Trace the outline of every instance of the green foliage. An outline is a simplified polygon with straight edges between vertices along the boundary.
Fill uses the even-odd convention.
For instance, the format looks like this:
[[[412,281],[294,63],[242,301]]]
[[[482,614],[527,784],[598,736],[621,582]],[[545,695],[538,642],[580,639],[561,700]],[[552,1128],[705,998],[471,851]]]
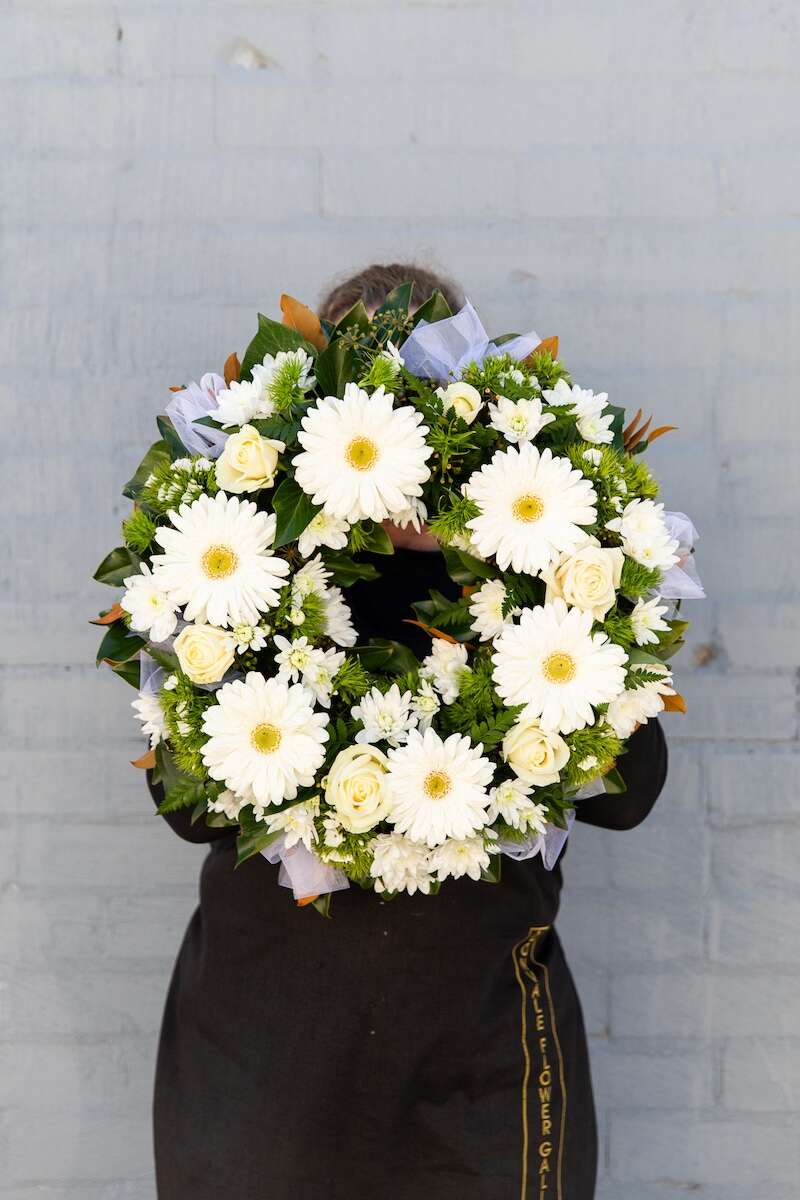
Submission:
[[[118,547],[110,552],[95,570],[93,577],[97,582],[116,587],[121,587],[126,577],[137,574],[140,569],[141,560],[138,555],[127,547]]]
[[[553,358],[549,350],[544,349],[532,353],[524,362],[524,366],[535,376],[542,391],[552,390],[560,379],[564,379],[566,383],[571,384],[571,379],[566,369],[560,360]]]
[[[159,462],[142,486],[141,501],[150,511],[162,516],[184,503],[191,503],[203,494],[214,496],[218,490],[213,462],[201,456],[185,456],[170,462]]]
[[[450,506],[440,510],[428,522],[431,533],[441,542],[450,546],[457,538],[467,536],[467,522],[479,516],[481,511],[473,499],[450,492],[448,496]]]
[[[399,370],[398,365],[382,353],[378,353],[373,359],[367,372],[359,381],[359,386],[372,391],[383,386],[387,391],[392,391],[399,378]]]
[[[366,670],[372,672],[384,672],[391,675],[398,675],[417,670],[418,664],[417,658],[408,647],[396,641],[381,639],[371,639],[368,644],[355,646],[354,651]]]
[[[175,763],[184,774],[201,779],[205,778],[206,773],[201,754],[207,738],[201,727],[205,711],[216,702],[211,693],[197,689],[183,673],[178,671],[176,675],[176,686],[170,690],[162,687],[159,696],[164,714]]]
[[[144,639],[130,632],[124,621],[119,620],[107,627],[97,652],[96,661],[98,667],[102,662],[107,662],[114,666],[126,663],[137,657],[140,651],[146,644]]]
[[[188,452],[180,438],[170,418],[165,415],[161,415],[156,418],[157,426],[163,440],[167,447],[171,459],[174,460],[184,457]]]
[[[469,610],[469,597],[464,597],[454,602],[435,590],[431,590],[427,601],[415,602],[412,607],[418,618],[427,625],[447,632],[460,641],[467,641],[472,634],[472,620]]]
[[[540,390],[537,379],[519,363],[506,354],[487,357],[482,364],[469,363],[462,372],[461,379],[476,388],[484,398],[489,399],[501,395],[513,401],[539,395]]]
[[[359,659],[347,657],[332,681],[334,692],[347,706],[352,706],[370,689],[372,682],[371,676]]]
[[[157,812],[162,815],[190,807],[194,807],[200,803],[207,804],[205,789],[203,781],[187,776],[181,776],[165,793],[165,798],[158,807]]]
[[[122,530],[126,546],[139,555],[145,554],[152,544],[156,529],[156,524],[146,512],[139,508],[135,508],[131,514],[123,523]]]
[[[633,691],[650,684],[664,682],[664,676],[663,672],[656,670],[648,670],[646,666],[642,668],[641,664],[631,664],[630,668],[627,672],[625,680],[625,686],[627,691]]]
[[[627,650],[636,643],[630,616],[622,612],[616,607],[609,612],[601,623],[603,631],[608,635],[610,639]]]
[[[297,539],[319,510],[292,477],[286,476],[272,494],[272,508],[276,515],[276,531],[273,546],[277,549]]]
[[[621,576],[620,587],[621,594],[631,600],[635,600],[654,590],[657,586],[661,579],[661,572],[656,568],[649,568],[626,556],[624,560]]]
[[[331,583],[337,586],[345,588],[360,580],[373,581],[379,578],[379,571],[373,564],[362,562],[343,553],[334,551],[330,551],[323,548],[322,553],[323,561],[326,567],[331,573]]]
[[[518,574],[511,572],[503,572],[502,579],[506,589],[506,595],[502,607],[503,615],[507,616],[514,608],[530,608],[544,603],[546,592],[546,585],[542,580],[533,576]]]
[[[300,333],[288,326],[273,320],[262,314],[258,314],[258,328],[243,357],[239,376],[243,380],[251,378],[253,366],[262,362],[266,354],[275,355],[281,351],[290,351],[303,347],[313,358],[316,354],[316,348],[304,339]]]
[[[414,328],[422,320],[432,323],[445,319],[453,315],[446,300],[440,291],[436,290],[431,295],[411,316],[411,321]]]
[[[163,440],[159,440],[150,447],[131,479],[126,483],[122,491],[123,495],[133,500],[137,500],[141,494],[145,482],[157,467],[164,465],[170,461],[170,453],[169,448]]]
[[[351,526],[348,535],[348,548],[351,553],[369,552],[379,554],[390,555],[394,553],[394,547],[388,534],[381,524],[368,520],[362,520]]]
[[[448,573],[453,581],[464,586],[471,586],[480,581],[496,578],[499,573],[496,567],[457,548],[443,545],[442,552]]]
[[[570,757],[562,773],[562,781],[570,787],[579,787],[600,773],[609,770],[622,750],[623,743],[606,724],[601,723],[567,734],[564,738],[570,750]],[[582,770],[580,764],[593,756],[598,763]]]

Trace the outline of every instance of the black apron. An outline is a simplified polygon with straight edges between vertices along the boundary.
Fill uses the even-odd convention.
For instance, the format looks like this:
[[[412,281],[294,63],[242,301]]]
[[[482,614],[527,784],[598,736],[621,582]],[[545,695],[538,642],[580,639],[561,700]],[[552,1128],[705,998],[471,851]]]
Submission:
[[[181,947],[168,995],[159,1048],[153,1117],[159,1200],[349,1200],[354,1194],[372,1200],[591,1200],[594,1194],[597,1142],[586,1039],[579,1001],[554,927],[562,870],[545,871],[539,858],[520,863],[504,858],[500,885],[450,879],[436,898],[403,895],[387,903],[356,887],[334,894],[331,920],[295,905],[290,891],[277,884],[277,868],[258,855],[234,871],[235,842],[228,832],[190,824],[186,811],[165,818],[187,840],[211,842],[201,875],[200,900]],[[376,561],[385,573],[380,583],[354,587],[348,595],[361,636],[401,637],[424,655],[429,639],[399,622],[431,586],[451,595],[454,590],[436,554],[402,552]],[[653,721],[636,734],[620,767],[629,787],[625,795],[581,802],[580,818],[612,828],[629,828],[645,817],[660,791],[667,768],[661,728]]]

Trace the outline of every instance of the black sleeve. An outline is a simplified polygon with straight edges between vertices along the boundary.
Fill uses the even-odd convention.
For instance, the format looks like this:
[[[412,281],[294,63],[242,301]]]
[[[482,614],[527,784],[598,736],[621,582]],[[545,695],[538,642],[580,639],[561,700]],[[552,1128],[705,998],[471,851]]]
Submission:
[[[632,829],[646,818],[663,788],[667,773],[667,754],[666,743],[660,723],[651,719],[630,738],[627,751],[616,764],[628,788],[621,794],[605,793],[576,802],[576,819],[600,827],[616,830]]]
[[[191,819],[191,808],[185,808],[172,813],[163,814],[163,818],[178,836],[192,843],[199,844],[212,842],[235,834],[236,830],[231,827],[209,827],[201,816],[193,825]],[[151,770],[147,770],[147,784],[154,801],[157,807],[164,799],[164,792],[162,784],[153,782]]]

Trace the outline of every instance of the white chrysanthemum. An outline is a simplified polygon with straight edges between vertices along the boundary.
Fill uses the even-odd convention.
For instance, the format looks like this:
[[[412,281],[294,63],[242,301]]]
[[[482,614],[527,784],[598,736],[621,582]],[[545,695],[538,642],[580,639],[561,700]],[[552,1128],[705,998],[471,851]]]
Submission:
[[[331,649],[324,651],[317,647],[313,652],[311,661],[302,673],[302,683],[313,695],[318,703],[327,708],[330,704],[333,691],[333,682],[336,675],[345,660],[345,653]]]
[[[270,354],[265,355],[261,363],[254,366],[252,371],[253,383],[257,392],[258,404],[254,416],[264,418],[273,415],[276,410],[276,399],[283,401],[283,407],[288,408],[286,401],[290,398],[296,401],[302,399],[303,395],[315,386],[316,380],[312,374],[313,360],[302,347],[292,351],[280,351],[274,356]]]
[[[130,626],[135,632],[148,633],[150,641],[158,643],[164,641],[172,635],[177,625],[177,605],[156,581],[147,564],[143,563],[139,574],[128,577],[124,580],[126,591],[121,598],[120,607],[131,616]]]
[[[499,819],[521,833],[535,832],[541,835],[545,833],[547,822],[547,806],[535,802],[529,797],[533,788],[519,779],[507,779],[491,790],[488,816],[491,823]]]
[[[479,506],[480,514],[466,523],[483,557],[494,556],[502,570],[512,567],[514,571],[535,574],[547,567],[558,554],[570,552],[586,538],[585,527],[596,522],[596,493],[590,482],[564,458],[554,457],[548,448],[541,452],[529,442],[520,447],[496,452],[491,461],[471,476],[466,489],[468,496]]]
[[[310,800],[293,805],[276,813],[266,813],[263,818],[265,824],[270,833],[280,832],[284,833],[284,846],[287,850],[300,843],[311,852],[318,840],[318,836],[314,821],[319,812],[319,797],[315,797]]]
[[[557,381],[554,388],[543,390],[542,395],[548,405],[556,407],[562,407],[568,405],[574,405],[573,392],[573,387],[562,378]]]
[[[381,353],[381,357],[388,361],[398,374],[400,370],[404,365],[405,361],[400,352],[399,348],[389,339],[385,348]]]
[[[594,723],[593,706],[611,701],[624,689],[626,653],[603,633],[592,633],[593,618],[591,612],[569,607],[559,598],[552,603],[524,610],[518,624],[507,628],[497,639],[492,656],[494,664],[493,676],[498,692],[508,705],[526,705],[525,715],[538,719],[543,729],[567,733]]]
[[[668,623],[663,620],[663,616],[668,610],[668,605],[660,603],[660,596],[656,596],[646,601],[642,598],[638,599],[630,617],[636,643],[640,646],[658,643],[658,633],[667,631],[669,627]]]
[[[638,725],[644,724],[664,710],[664,695],[674,695],[671,672],[662,664],[654,663],[633,663],[633,670],[645,671],[661,676],[660,681],[650,681],[636,688],[626,690],[608,706],[605,719],[618,737],[627,738],[631,736]]]
[[[160,742],[168,737],[168,730],[163,709],[157,694],[140,692],[139,696],[131,703],[137,718],[142,724],[141,733],[149,739],[151,749],[156,747]]]
[[[595,449],[588,449],[582,453],[582,458],[592,466],[595,467],[599,467],[602,461],[602,451]]]
[[[378,835],[369,843],[374,855],[370,869],[376,893],[406,892],[411,895],[419,891],[427,895],[434,881],[430,865],[430,854],[424,845],[416,843],[397,833]]]
[[[452,643],[442,638],[436,638],[433,642],[431,653],[422,661],[419,674],[423,680],[429,680],[440,694],[445,705],[453,703],[458,696],[464,671],[469,670],[467,663],[468,656],[466,647],[459,643]]]
[[[246,799],[235,795],[231,790],[225,789],[214,800],[208,799],[208,812],[225,815],[230,820],[238,819],[240,812],[249,803]]]
[[[509,443],[516,444],[532,441],[544,427],[556,419],[553,414],[543,414],[541,401],[537,398],[521,399],[513,401],[503,396],[498,396],[496,404],[490,404],[488,408],[491,426],[500,432]]]
[[[307,562],[297,571],[292,580],[292,588],[293,598],[300,604],[308,595],[312,594],[323,597],[332,572],[325,566],[320,555],[316,555]]]
[[[258,815],[266,806],[295,798],[300,786],[311,786],[324,758],[328,716],[314,711],[310,694],[301,684],[289,685],[275,678],[265,679],[259,672],[249,672],[245,679],[226,683],[216,694],[217,703],[205,710],[202,728],[209,738],[201,753],[211,778],[225,782],[227,787],[251,800]]]
[[[419,689],[412,699],[411,708],[417,720],[418,728],[423,732],[430,727],[435,716],[441,708],[441,701],[430,682],[423,678],[420,682]]]
[[[251,380],[233,381],[223,390],[217,393],[217,409],[209,414],[224,428],[247,425],[257,415],[260,405],[260,392],[258,386]]]
[[[248,650],[257,652],[266,646],[266,635],[269,629],[263,625],[252,625],[244,623],[235,626],[232,631],[235,640],[237,644],[237,652],[242,653]]]
[[[480,640],[493,640],[522,610],[518,607],[513,607],[504,616],[502,608],[508,592],[502,580],[488,580],[470,596],[469,611],[473,619],[472,628],[478,633]]]
[[[307,558],[321,546],[336,550],[343,549],[347,544],[349,528],[348,523],[322,510],[320,510],[312,519],[301,534],[298,540],[298,550],[302,557]]]
[[[408,507],[401,511],[393,514],[392,523],[404,530],[410,525],[419,533],[428,516],[427,507],[420,498],[412,498],[409,502]]]
[[[671,537],[663,516],[664,506],[647,499],[634,499],[625,506],[620,516],[607,522],[607,528],[620,535],[625,553],[644,566],[666,570],[679,561],[679,542]]]
[[[443,740],[432,728],[423,733],[411,731],[406,745],[389,751],[389,784],[393,801],[392,810],[387,819],[400,832],[431,847],[441,844],[448,837],[464,838],[471,836],[487,824],[488,790],[495,767],[483,754],[481,745],[474,746],[467,737],[456,733]]]
[[[329,813],[323,819],[324,841],[326,845],[334,849],[340,847],[345,840],[345,832],[335,813]]]
[[[275,531],[276,517],[258,510],[254,502],[219,493],[215,497],[201,496],[194,502],[168,514],[174,528],[163,526],[156,531],[155,537],[165,552],[152,558],[155,579],[175,603],[185,607],[184,619],[223,627],[241,624],[257,624],[261,613],[277,605],[289,568],[286,562],[270,553]]]
[[[393,684],[384,694],[375,686],[362,697],[358,705],[351,707],[351,716],[362,723],[363,727],[356,735],[356,742],[371,744],[384,741],[395,747],[407,741],[409,732],[417,723],[411,711],[412,693],[408,691],[401,693],[397,684]]]
[[[324,397],[305,414],[298,439],[304,450],[294,459],[296,481],[313,500],[331,514],[352,523],[361,519],[383,520],[408,508],[410,499],[422,495],[422,485],[430,476],[427,460],[431,452],[424,439],[427,430],[419,413],[409,405],[393,408],[394,396],[380,387],[370,396],[355,384],[346,384],[344,398]]]
[[[323,614],[325,622],[324,634],[338,646],[349,647],[354,645],[357,640],[357,634],[352,622],[352,616],[350,608],[344,600],[342,590],[337,587],[330,587],[323,595]]]
[[[463,839],[450,838],[431,852],[430,861],[431,868],[435,873],[438,881],[442,882],[449,878],[459,878],[465,875],[476,881],[480,880],[482,871],[490,866],[490,850],[486,840],[482,835]]]
[[[275,655],[275,661],[278,666],[278,677],[293,682],[298,682],[302,674],[309,666],[313,660],[314,648],[305,636],[290,640],[281,635],[276,635],[274,641],[277,651]]]
[[[570,414],[575,415],[578,431],[584,440],[596,444],[610,444],[613,440],[613,425],[614,413],[604,413],[608,403],[608,397],[606,393],[595,394],[591,391],[573,387],[572,391],[575,402]]]

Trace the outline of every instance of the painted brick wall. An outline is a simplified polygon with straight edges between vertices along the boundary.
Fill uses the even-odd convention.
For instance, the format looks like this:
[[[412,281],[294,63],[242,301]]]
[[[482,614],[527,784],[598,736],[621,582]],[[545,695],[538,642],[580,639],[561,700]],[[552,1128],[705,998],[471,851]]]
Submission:
[[[0,393],[5,411],[0,606],[4,631],[0,732],[0,1199],[141,1200],[153,1197],[148,1109],[157,1027],[171,963],[194,898],[199,855],[157,824],[128,761],[138,751],[123,687],[92,669],[96,633],[83,622],[108,596],[85,582],[124,513],[118,487],[138,459],[169,385],[200,374],[247,340],[258,306],[274,312],[281,289],[312,300],[331,275],[373,259],[414,255],[451,269],[496,329],[530,324],[558,335],[576,378],[682,427],[652,452],[669,505],[692,513],[703,534],[699,562],[712,599],[692,608],[697,626],[679,678],[691,712],[670,720],[671,785],[646,826],[623,836],[579,829],[568,855],[562,933],[583,994],[591,1038],[602,1133],[601,1200],[796,1200],[798,1184],[800,922],[797,685],[800,639],[797,609],[800,527],[793,506],[800,435],[795,380],[800,360],[798,153],[798,6],[790,0],[616,0],[236,2],[3,0],[0,4],[0,275]]]

